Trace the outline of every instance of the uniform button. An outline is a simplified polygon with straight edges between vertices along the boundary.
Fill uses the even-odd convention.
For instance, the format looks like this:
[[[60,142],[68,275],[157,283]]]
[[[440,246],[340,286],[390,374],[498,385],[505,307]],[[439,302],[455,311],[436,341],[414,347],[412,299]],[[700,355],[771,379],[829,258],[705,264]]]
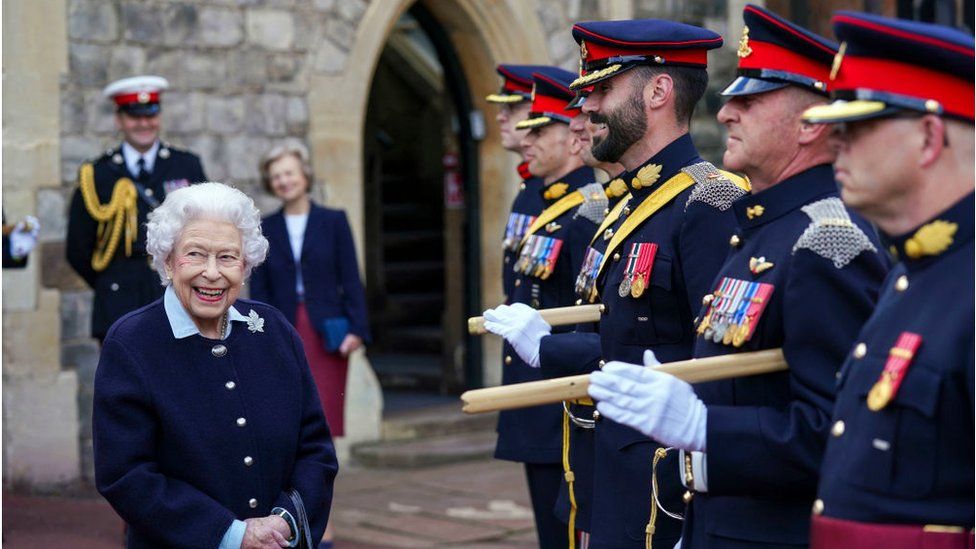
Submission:
[[[594,409],[592,416],[593,421],[598,421],[600,420],[602,416],[598,410]]]
[[[520,186],[520,190],[524,190],[526,189],[526,185],[525,183],[521,183]]]
[[[234,390],[236,387],[236,383],[233,381],[227,381],[225,384],[225,388],[228,390]]]
[[[820,499],[816,499],[813,504],[813,514],[817,515],[821,515],[824,511],[824,502]]]
[[[629,206],[626,206],[623,210],[623,215],[628,217],[631,212],[631,210]]]
[[[237,427],[245,427],[247,423],[247,422],[246,418],[242,417],[241,417],[236,420]]]
[[[599,306],[599,310],[601,314],[601,315],[609,313],[607,308],[606,305],[601,303]]]
[[[583,301],[582,299],[577,299],[575,303],[577,306],[582,305]]]
[[[113,291],[118,291],[119,289],[119,284],[117,283],[113,283],[110,285],[110,289]]]
[[[605,216],[609,215],[610,211],[610,209],[609,208],[605,208],[603,212],[604,217]]]
[[[512,363],[512,358],[510,355],[506,355],[504,359],[505,364],[508,365]]]
[[[248,502],[249,507],[253,509],[256,508],[258,503],[256,499],[255,498],[251,498]]]
[[[838,420],[832,425],[831,433],[834,437],[838,437],[842,436],[845,430],[845,425],[844,421]]]
[[[212,349],[212,355],[219,358],[225,356],[227,352],[227,347],[222,344],[217,344]]]
[[[252,457],[250,456],[246,456],[243,460],[244,464],[248,467],[252,466],[254,461]]]
[[[740,244],[741,240],[739,236],[737,235],[732,235],[729,242],[732,247],[736,247]]]
[[[519,287],[521,284],[521,279],[516,279],[514,283],[515,287]]]
[[[147,189],[146,188],[145,193],[147,196],[151,197],[154,195],[154,191],[151,189]]]
[[[504,259],[504,263],[509,265],[511,257],[509,256],[505,256]]]
[[[899,292],[903,292],[908,289],[909,285],[908,279],[906,275],[902,275],[898,277],[894,286],[895,290]]]
[[[613,256],[613,260],[615,261],[619,261],[621,257],[620,253],[615,253]]]
[[[598,366],[601,370],[605,365],[606,364],[605,360],[600,359],[598,363]]]
[[[856,345],[853,352],[853,358],[860,359],[866,356],[867,351],[867,347],[865,343],[861,342]]]
[[[842,376],[842,372],[843,371],[839,370],[835,373],[835,378],[838,380],[840,380]]]
[[[709,305],[713,300],[715,296],[712,294],[707,294],[703,297],[702,301],[703,305]]]
[[[690,504],[693,498],[693,494],[689,491],[687,491],[683,494],[682,498],[685,504]]]

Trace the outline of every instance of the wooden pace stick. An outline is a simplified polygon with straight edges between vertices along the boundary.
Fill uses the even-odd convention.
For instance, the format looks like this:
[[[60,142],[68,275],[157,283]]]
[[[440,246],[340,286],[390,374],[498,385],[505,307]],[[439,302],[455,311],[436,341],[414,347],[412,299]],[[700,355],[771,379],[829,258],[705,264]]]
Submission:
[[[574,325],[579,323],[596,322],[600,320],[603,308],[603,304],[590,304],[584,305],[553,308],[538,310],[543,319],[551,326],[557,326]],[[468,318],[468,330],[470,335],[483,335],[488,333],[484,326],[485,320],[483,316]]]
[[[522,408],[584,398],[588,397],[589,374],[580,375],[466,391],[461,396],[463,412],[471,414]],[[696,383],[777,372],[787,370],[788,366],[780,348],[760,351],[716,356],[668,363],[657,366],[655,370],[673,375],[689,383]]]

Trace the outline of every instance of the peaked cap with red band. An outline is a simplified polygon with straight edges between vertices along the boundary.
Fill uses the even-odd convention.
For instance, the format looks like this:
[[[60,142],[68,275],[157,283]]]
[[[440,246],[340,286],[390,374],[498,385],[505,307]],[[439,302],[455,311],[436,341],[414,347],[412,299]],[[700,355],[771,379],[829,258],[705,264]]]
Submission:
[[[135,116],[155,116],[161,111],[160,99],[162,91],[168,88],[168,81],[164,78],[157,76],[134,76],[113,82],[104,88],[102,96],[112,99],[116,106],[117,111],[126,113]]]
[[[841,45],[832,67],[831,95],[835,100],[832,104],[808,109],[803,118],[816,124],[859,120],[887,116],[906,110],[942,115],[971,122],[974,118],[974,40],[971,34],[944,26],[889,18],[854,12],[838,12],[833,19],[834,29]]]
[[[739,59],[737,77],[721,94],[727,96],[736,96],[767,92],[790,85],[795,85],[822,94],[827,93],[831,64],[837,51],[837,44],[804,29],[762,8],[750,4],[743,9],[744,26],[737,53]]]
[[[487,95],[486,100],[491,103],[510,104],[530,100],[533,82],[532,73],[550,68],[543,65],[527,65],[501,64],[496,67],[496,71],[503,79],[502,89],[496,94]]]
[[[575,90],[589,86],[637,66],[681,66],[707,68],[707,51],[722,46],[723,40],[721,36],[707,29],[677,22],[654,19],[582,22],[575,25],[572,30],[573,37],[580,46],[580,77],[572,82],[571,88]]]
[[[516,124],[517,129],[535,128],[545,126],[555,122],[569,123],[579,112],[579,108],[569,106],[576,96],[569,86],[576,76],[573,72],[554,67],[549,67],[533,74],[534,87],[532,95],[532,103],[529,118]]]

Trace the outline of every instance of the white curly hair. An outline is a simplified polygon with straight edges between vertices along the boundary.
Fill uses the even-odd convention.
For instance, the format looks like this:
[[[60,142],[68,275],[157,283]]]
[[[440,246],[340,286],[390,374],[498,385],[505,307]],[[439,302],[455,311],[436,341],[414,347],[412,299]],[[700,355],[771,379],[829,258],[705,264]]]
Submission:
[[[236,226],[241,234],[245,281],[250,275],[252,270],[265,260],[270,245],[262,233],[260,213],[252,199],[238,189],[219,182],[205,182],[180,189],[168,194],[163,203],[148,215],[146,250],[152,257],[152,265],[159,275],[164,286],[170,283],[166,275],[165,263],[188,222],[199,219],[209,219],[228,222]]]

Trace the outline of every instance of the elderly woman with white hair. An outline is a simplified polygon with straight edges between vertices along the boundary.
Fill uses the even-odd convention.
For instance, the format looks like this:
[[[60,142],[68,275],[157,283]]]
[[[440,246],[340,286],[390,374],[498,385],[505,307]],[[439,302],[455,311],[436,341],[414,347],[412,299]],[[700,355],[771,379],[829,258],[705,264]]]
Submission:
[[[219,183],[205,183],[175,191],[150,215],[146,247],[165,286],[164,297],[117,320],[105,338],[95,380],[93,426],[96,483],[99,491],[128,524],[127,547],[252,548],[315,546],[327,524],[337,463],[331,437],[298,333],[279,311],[263,303],[237,298],[252,269],[264,260],[269,246],[261,231],[261,220],[252,200],[238,190]]]

